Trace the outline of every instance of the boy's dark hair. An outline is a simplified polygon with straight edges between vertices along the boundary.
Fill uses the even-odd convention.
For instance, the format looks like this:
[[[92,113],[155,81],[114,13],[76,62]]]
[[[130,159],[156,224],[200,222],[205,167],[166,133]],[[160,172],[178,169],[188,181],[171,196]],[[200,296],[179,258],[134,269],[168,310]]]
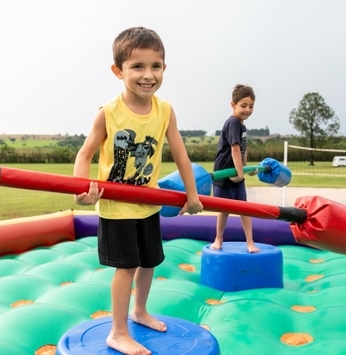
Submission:
[[[232,95],[232,101],[236,104],[241,100],[247,97],[250,97],[254,102],[255,100],[255,95],[253,90],[252,87],[240,84],[238,84],[234,87]]]
[[[119,34],[116,38],[113,43],[113,57],[115,65],[122,70],[122,66],[124,62],[130,58],[131,54],[134,49],[151,49],[160,53],[164,63],[165,59],[165,49],[161,39],[155,31],[142,27],[133,27],[125,30]]]

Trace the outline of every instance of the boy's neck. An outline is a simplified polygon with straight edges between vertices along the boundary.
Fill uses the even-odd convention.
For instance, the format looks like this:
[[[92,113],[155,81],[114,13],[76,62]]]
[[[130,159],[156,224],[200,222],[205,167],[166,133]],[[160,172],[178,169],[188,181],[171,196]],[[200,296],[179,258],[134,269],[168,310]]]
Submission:
[[[238,120],[241,124],[244,124],[244,121],[238,117],[233,113],[232,112],[232,116]]]
[[[152,97],[146,98],[144,99],[137,96],[135,97],[125,92],[123,92],[122,95],[123,101],[128,108],[133,112],[136,114],[141,115],[146,115],[150,113],[151,112],[152,104]]]

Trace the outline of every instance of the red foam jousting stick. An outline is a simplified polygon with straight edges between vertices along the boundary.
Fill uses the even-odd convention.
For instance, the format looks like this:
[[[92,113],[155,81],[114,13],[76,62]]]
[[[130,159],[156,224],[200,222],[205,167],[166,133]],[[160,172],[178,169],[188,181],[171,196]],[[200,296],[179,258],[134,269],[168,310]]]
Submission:
[[[206,211],[222,212],[259,218],[284,220],[290,222],[291,229],[297,242],[318,248],[346,254],[346,206],[318,196],[309,197],[303,197],[297,200],[294,207],[282,207],[250,202],[232,200],[200,195],[200,200]],[[186,193],[158,188],[152,188],[76,177],[5,167],[0,167],[0,185],[8,187],[72,194],[80,194],[89,190],[90,181],[98,182],[99,188],[104,188],[103,198],[124,202],[179,207],[183,207],[186,201]]]

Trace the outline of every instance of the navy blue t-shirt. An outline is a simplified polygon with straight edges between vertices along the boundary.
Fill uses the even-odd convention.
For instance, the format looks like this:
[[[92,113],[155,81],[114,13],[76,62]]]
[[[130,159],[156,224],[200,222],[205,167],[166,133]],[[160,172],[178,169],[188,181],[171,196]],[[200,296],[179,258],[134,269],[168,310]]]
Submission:
[[[235,167],[232,157],[231,152],[231,148],[234,144],[238,144],[240,147],[242,159],[244,158],[245,153],[247,145],[247,133],[246,126],[241,123],[235,116],[231,116],[225,122],[221,132],[220,139],[218,145],[218,149],[216,157],[214,164],[214,171],[216,171]],[[233,182],[228,178],[212,182],[216,185],[223,187],[231,187],[237,184]]]

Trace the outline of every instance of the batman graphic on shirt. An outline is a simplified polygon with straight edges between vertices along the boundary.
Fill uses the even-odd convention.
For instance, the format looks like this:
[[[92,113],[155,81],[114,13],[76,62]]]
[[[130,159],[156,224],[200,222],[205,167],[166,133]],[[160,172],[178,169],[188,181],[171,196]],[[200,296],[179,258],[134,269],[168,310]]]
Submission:
[[[136,185],[142,185],[147,184],[150,180],[150,175],[153,170],[153,165],[147,161],[154,155],[155,151],[154,145],[157,145],[157,141],[154,137],[146,136],[144,141],[136,142],[136,133],[132,130],[126,129],[117,132],[114,136],[114,162],[109,175],[108,181],[124,183]],[[135,169],[135,173],[132,176],[125,178],[126,168],[127,164],[132,164]]]

